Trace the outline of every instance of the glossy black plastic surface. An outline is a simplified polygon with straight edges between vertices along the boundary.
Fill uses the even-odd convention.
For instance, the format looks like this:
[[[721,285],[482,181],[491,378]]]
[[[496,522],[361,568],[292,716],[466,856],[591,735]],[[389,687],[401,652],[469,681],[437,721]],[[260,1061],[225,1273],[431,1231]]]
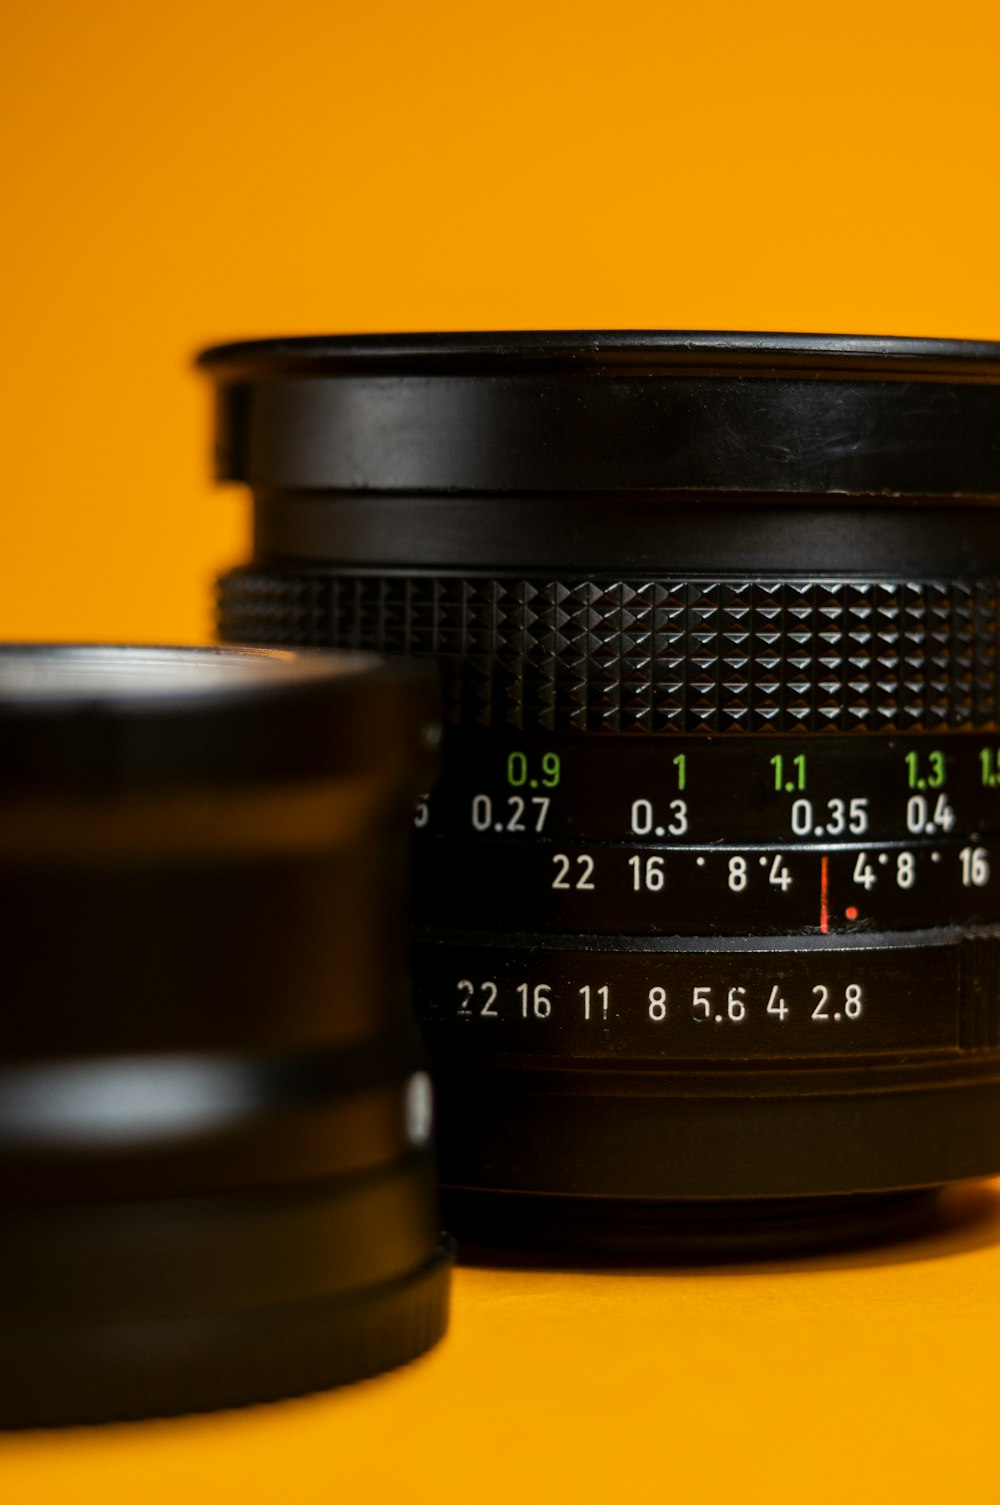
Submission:
[[[4,1031],[0,1057],[0,1425],[39,1425],[129,1417],[248,1402],[359,1377],[422,1352],[444,1330],[448,1255],[440,1237],[430,1142],[430,1082],[410,1007],[405,950],[411,801],[434,769],[438,711],[433,676],[358,655],[45,645],[0,647],[0,904],[4,917]]]

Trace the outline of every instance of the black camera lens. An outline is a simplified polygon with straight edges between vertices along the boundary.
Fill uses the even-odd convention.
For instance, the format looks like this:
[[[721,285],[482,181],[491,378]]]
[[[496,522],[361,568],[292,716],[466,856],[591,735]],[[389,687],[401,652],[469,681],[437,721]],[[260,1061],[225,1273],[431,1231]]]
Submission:
[[[218,473],[253,488],[255,557],[221,581],[221,634],[232,641],[340,644],[437,661],[445,678],[444,777],[418,812],[416,998],[440,1084],[443,1174],[457,1228],[507,1237],[594,1242],[792,1240],[893,1222],[921,1189],[1000,1170],[1000,525],[1000,345],[928,340],[730,334],[608,333],[298,339],[222,348],[202,357],[218,386]]]
[[[426,1055],[410,1010],[407,947],[412,802],[434,769],[440,703],[430,671],[361,655],[191,648],[8,646],[0,648],[0,905],[4,918],[4,1030],[0,1060],[0,1426],[97,1421],[241,1404],[353,1380],[414,1357],[441,1336],[446,1320],[449,1255],[439,1230]]]

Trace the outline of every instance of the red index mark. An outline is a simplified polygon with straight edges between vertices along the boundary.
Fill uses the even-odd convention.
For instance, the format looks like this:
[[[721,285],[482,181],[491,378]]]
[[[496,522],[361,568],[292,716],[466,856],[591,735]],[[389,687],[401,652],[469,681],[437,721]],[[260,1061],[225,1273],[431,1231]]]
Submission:
[[[821,884],[820,907],[820,930],[822,934],[827,934],[829,930],[829,911],[828,906],[829,858],[825,854],[821,860]]]

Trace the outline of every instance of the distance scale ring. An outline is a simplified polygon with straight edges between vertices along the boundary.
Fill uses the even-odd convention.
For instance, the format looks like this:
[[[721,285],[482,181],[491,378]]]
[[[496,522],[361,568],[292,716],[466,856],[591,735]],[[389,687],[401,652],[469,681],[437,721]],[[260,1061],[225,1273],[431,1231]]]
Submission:
[[[234,570],[220,580],[220,633],[226,640],[324,645],[434,658],[445,676],[447,719],[455,725],[541,730],[847,732],[958,730],[990,727],[1000,719],[998,582],[995,578],[949,579],[660,578],[536,578]]]

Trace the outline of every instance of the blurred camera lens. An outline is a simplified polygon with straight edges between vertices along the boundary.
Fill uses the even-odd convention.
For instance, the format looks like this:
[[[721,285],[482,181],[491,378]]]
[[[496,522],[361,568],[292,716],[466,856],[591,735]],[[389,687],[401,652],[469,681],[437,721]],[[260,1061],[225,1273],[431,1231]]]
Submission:
[[[439,1073],[443,1175],[457,1229],[531,1240],[756,1246],[893,1226],[922,1188],[1000,1170],[1000,609],[1000,346],[929,340],[698,334],[531,334],[300,340],[221,348],[202,357],[218,388],[218,472],[253,489],[254,560],[221,581],[221,634],[232,641],[339,644],[436,661],[444,673],[447,727],[443,778],[418,813],[416,1000]]]
[[[4,1032],[0,1055],[0,1425],[96,1421],[240,1404],[353,1380],[414,1357],[441,1336],[447,1317],[448,1251],[439,1232],[425,1054],[410,1012],[406,941],[412,804],[434,769],[439,709],[432,674],[357,654],[140,647],[8,646],[0,649],[0,907],[4,916]]]

